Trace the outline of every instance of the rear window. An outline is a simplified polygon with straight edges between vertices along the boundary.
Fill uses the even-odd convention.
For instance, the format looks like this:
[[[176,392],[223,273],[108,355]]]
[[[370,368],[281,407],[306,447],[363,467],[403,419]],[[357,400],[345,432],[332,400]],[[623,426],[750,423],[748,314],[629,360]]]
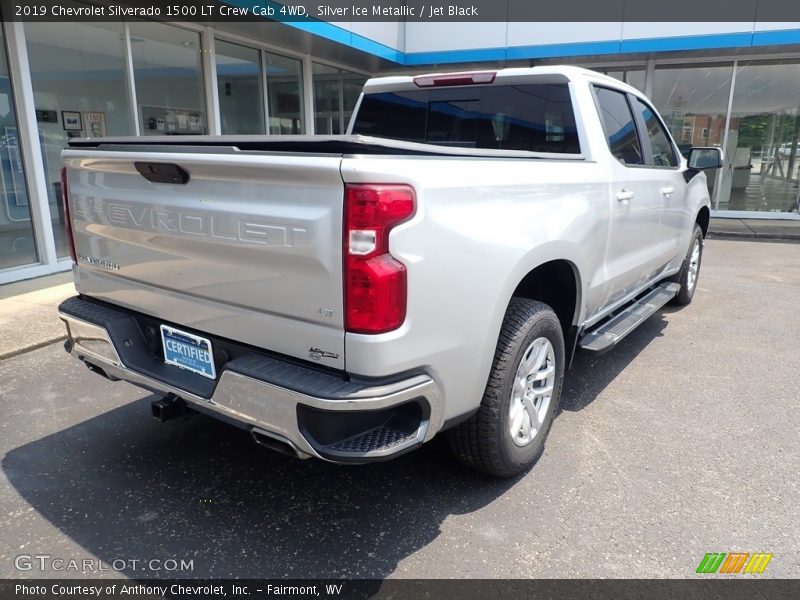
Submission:
[[[366,94],[361,102],[352,133],[415,142],[463,147],[574,154],[580,152],[574,114],[567,84],[550,83],[542,84],[456,87],[452,88]]]

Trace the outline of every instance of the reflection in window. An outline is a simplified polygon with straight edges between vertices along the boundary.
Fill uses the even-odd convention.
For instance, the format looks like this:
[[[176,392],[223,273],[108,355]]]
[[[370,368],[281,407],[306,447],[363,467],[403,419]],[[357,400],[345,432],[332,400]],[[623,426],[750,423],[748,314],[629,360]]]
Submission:
[[[599,71],[626,83],[642,92],[645,92],[645,85],[646,71],[644,67],[633,67],[635,68],[617,69],[612,68],[606,69],[599,69]]]
[[[315,119],[315,134],[342,134],[341,91],[340,73],[338,69],[314,63],[313,68],[314,111]]]
[[[141,131],[143,135],[194,135],[207,133],[204,90],[201,63],[200,34],[160,23],[140,21],[130,23],[131,49]]]
[[[684,155],[691,146],[721,146],[723,141],[726,115],[732,74],[732,65],[716,63],[685,67],[671,66],[657,66],[655,72],[652,100]]]
[[[265,65],[267,80],[269,120],[269,134],[300,134],[305,132],[303,101],[302,70],[301,61],[294,59],[270,53],[265,53],[266,61]]]
[[[217,77],[221,127],[221,134],[265,134],[265,122],[261,76],[260,51],[254,49],[216,39],[215,48]]]
[[[133,135],[132,116],[126,82],[122,24],[118,23],[38,22],[26,22],[25,30],[38,127],[40,137],[57,253],[60,258],[69,255],[65,232],[64,211],[61,201],[60,184],[61,152],[69,137],[102,137],[108,135]]]
[[[654,72],[653,92],[651,98],[656,108],[664,120],[678,146],[679,151],[685,156],[692,146],[723,146],[727,108],[733,71],[731,63],[709,63],[687,66],[657,65]],[[716,184],[720,171],[707,173],[707,183],[712,200],[714,197]]]

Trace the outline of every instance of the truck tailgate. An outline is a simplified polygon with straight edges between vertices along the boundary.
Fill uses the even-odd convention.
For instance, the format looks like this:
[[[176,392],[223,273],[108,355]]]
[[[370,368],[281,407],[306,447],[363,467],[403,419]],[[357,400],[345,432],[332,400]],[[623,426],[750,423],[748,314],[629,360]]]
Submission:
[[[77,288],[82,293],[139,311],[169,322],[302,359],[312,358],[329,367],[344,368],[342,268],[342,234],[343,184],[340,172],[341,155],[255,154],[175,147],[166,152],[140,151],[133,147],[112,150],[71,149],[64,152],[78,266]],[[186,183],[160,183],[147,179],[139,170],[174,170],[173,164],[189,174]]]

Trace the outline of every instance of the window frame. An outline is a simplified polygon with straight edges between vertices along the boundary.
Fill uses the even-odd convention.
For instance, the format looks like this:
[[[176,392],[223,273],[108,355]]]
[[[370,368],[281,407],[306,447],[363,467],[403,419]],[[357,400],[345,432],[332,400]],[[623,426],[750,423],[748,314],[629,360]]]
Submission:
[[[632,93],[626,92],[629,104],[634,115],[640,134],[640,143],[643,144],[643,149],[646,159],[646,166],[654,169],[673,170],[679,170],[681,166],[681,162],[673,139],[663,120],[648,100]],[[664,133],[672,151],[673,159],[677,164],[674,166],[655,165],[655,163],[652,145],[646,123],[641,111],[636,110],[636,101],[640,102],[651,111],[656,118]]]
[[[648,163],[648,161],[652,162],[652,152],[649,143],[649,135],[646,146],[642,138],[642,125],[643,119],[639,119],[633,107],[629,96],[633,96],[627,90],[623,90],[610,85],[600,84],[602,83],[590,82],[592,88],[591,92],[594,102],[598,119],[599,119],[606,143],[606,147],[612,159],[625,168],[650,168],[654,165]],[[639,164],[627,163],[619,160],[614,154],[610,144],[606,130],[599,99],[596,93],[600,88],[620,94],[625,100],[633,121],[640,147],[642,154],[643,163]]]

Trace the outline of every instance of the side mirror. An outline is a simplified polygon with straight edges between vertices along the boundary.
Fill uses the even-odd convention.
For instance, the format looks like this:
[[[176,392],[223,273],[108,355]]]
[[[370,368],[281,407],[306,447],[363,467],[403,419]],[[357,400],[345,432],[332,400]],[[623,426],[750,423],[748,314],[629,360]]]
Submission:
[[[713,169],[718,169],[722,167],[723,155],[721,149],[716,147],[693,147],[688,151],[687,161],[689,169],[697,171]]]

